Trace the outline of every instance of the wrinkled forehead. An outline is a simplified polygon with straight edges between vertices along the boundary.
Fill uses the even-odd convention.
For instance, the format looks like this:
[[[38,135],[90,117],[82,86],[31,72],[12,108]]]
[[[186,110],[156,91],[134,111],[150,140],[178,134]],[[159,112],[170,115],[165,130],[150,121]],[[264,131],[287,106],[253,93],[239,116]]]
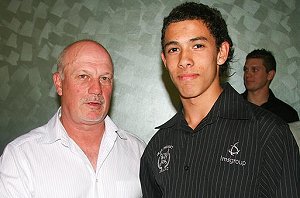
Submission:
[[[76,65],[83,66],[82,64],[88,64],[97,66],[98,65],[107,67],[105,68],[107,69],[111,69],[113,72],[113,64],[110,56],[108,52],[102,47],[96,44],[92,43],[81,43],[76,45],[75,45],[70,48],[65,55],[64,62],[65,66],[71,65],[76,66]]]

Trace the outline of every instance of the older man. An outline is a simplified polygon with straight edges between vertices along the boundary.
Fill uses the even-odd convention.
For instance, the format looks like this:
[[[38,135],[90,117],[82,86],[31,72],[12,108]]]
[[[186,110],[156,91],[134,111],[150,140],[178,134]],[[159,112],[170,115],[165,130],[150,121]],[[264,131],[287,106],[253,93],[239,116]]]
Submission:
[[[139,161],[146,144],[133,135],[118,128],[108,116],[113,86],[113,78],[114,74],[112,60],[107,50],[100,44],[91,40],[80,40],[66,47],[61,54],[58,61],[58,72],[53,74],[53,79],[56,90],[61,99],[61,107],[46,125],[35,129],[8,144],[1,157],[0,166],[0,191],[1,197],[20,197],[24,198],[35,197],[64,197],[113,197],[111,198],[122,197],[134,198],[142,196],[140,184],[138,176],[139,172]]]

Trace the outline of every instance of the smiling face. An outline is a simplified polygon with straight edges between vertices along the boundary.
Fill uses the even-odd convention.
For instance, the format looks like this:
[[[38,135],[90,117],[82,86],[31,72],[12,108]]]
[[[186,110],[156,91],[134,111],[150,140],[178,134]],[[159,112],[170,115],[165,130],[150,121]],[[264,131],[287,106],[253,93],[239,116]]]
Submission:
[[[53,76],[54,83],[58,94],[61,96],[62,118],[61,116],[62,122],[66,122],[75,124],[82,124],[91,125],[100,123],[104,120],[109,110],[112,91],[113,86],[112,82],[113,78],[113,66],[111,58],[106,50],[101,46],[89,41],[84,41],[75,44],[68,49],[63,59],[64,68],[62,74],[57,72]]]
[[[186,20],[181,22],[171,23],[166,29],[164,43],[165,43],[164,50],[161,55],[164,63],[169,72],[171,78],[178,90],[182,99],[186,99],[195,98],[202,95],[213,93],[220,88],[219,79],[219,66],[225,62],[227,58],[229,46],[228,42],[224,42],[218,50],[216,44],[215,38],[210,33],[205,24],[199,20]]]
[[[249,92],[253,92],[264,89],[268,89],[271,81],[274,78],[275,72],[274,70],[267,72],[266,68],[264,65],[263,59],[259,58],[248,58],[245,63],[244,70],[244,82],[245,86],[248,91]]]

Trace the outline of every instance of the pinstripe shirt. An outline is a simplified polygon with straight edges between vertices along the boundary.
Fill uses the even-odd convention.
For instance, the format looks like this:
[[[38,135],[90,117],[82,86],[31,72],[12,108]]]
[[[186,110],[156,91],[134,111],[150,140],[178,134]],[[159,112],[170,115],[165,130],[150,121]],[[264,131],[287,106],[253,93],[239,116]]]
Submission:
[[[61,123],[59,118],[60,111],[58,111],[52,119],[45,125],[35,129],[11,142],[6,148],[0,159],[0,198],[29,198],[33,197],[38,198],[97,198],[101,197],[108,198],[135,198],[142,197],[141,188],[139,178],[139,166],[140,158],[146,144],[136,137],[118,128],[107,115],[105,119],[105,132],[102,139],[100,147],[96,172],[93,168],[87,157],[75,142],[68,136]]]
[[[159,131],[151,139],[142,157],[141,163],[140,176],[144,198],[220,198],[256,198],[260,197],[277,198],[300,198],[300,160],[298,147],[287,124],[269,112],[246,101],[227,83],[222,93],[208,114],[194,130],[189,127],[181,111],[166,123],[159,127]]]

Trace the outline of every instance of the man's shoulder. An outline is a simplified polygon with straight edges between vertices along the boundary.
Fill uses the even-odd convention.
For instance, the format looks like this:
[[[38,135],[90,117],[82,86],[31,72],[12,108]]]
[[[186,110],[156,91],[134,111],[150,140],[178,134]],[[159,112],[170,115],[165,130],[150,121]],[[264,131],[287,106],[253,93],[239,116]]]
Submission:
[[[274,141],[278,142],[276,143],[286,141],[286,139],[290,139],[292,136],[292,134],[287,123],[281,118],[277,115],[273,113],[268,110],[258,106],[250,104],[249,107],[252,109],[253,113],[253,120],[248,123],[252,125],[257,129],[256,133],[259,138],[258,138],[262,144],[269,142],[273,145]]]
[[[23,134],[16,138],[8,144],[14,147],[19,147],[25,144],[33,144],[38,142],[45,134],[45,125],[38,127],[28,132]]]
[[[146,153],[156,152],[163,147],[170,144],[170,143],[174,141],[179,137],[178,134],[179,134],[177,130],[180,118],[181,115],[180,112],[177,112],[174,116],[163,124],[155,128],[159,130],[151,137],[151,138],[147,145],[146,151],[148,152]]]
[[[296,110],[290,105],[282,100],[278,99],[280,98],[275,97],[275,101],[274,99],[275,103],[275,106],[277,103],[277,105],[282,107],[284,109],[291,112],[296,112]]]
[[[282,119],[275,114],[266,109],[251,103],[251,102],[246,101],[248,107],[252,113],[254,119],[259,122],[266,123],[271,123],[276,124],[276,123],[280,125],[286,124]]]
[[[143,147],[143,149],[146,145],[146,143],[138,136],[134,134],[124,130],[120,129],[116,132],[118,136],[118,137],[120,140],[124,140],[124,142],[130,142],[129,144],[133,146],[135,145],[136,146]]]
[[[37,144],[41,142],[45,137],[49,137],[49,129],[54,130],[54,129],[56,125],[56,120],[54,115],[47,123],[43,125],[33,129],[28,132],[25,133],[16,138],[7,145],[9,145],[13,147],[21,147],[22,145],[33,144]]]
[[[289,123],[290,122],[299,121],[299,117],[297,112],[292,106],[285,102],[279,99],[271,92],[270,93],[270,97],[269,101],[265,104],[262,106],[265,108],[276,114],[284,120]]]

